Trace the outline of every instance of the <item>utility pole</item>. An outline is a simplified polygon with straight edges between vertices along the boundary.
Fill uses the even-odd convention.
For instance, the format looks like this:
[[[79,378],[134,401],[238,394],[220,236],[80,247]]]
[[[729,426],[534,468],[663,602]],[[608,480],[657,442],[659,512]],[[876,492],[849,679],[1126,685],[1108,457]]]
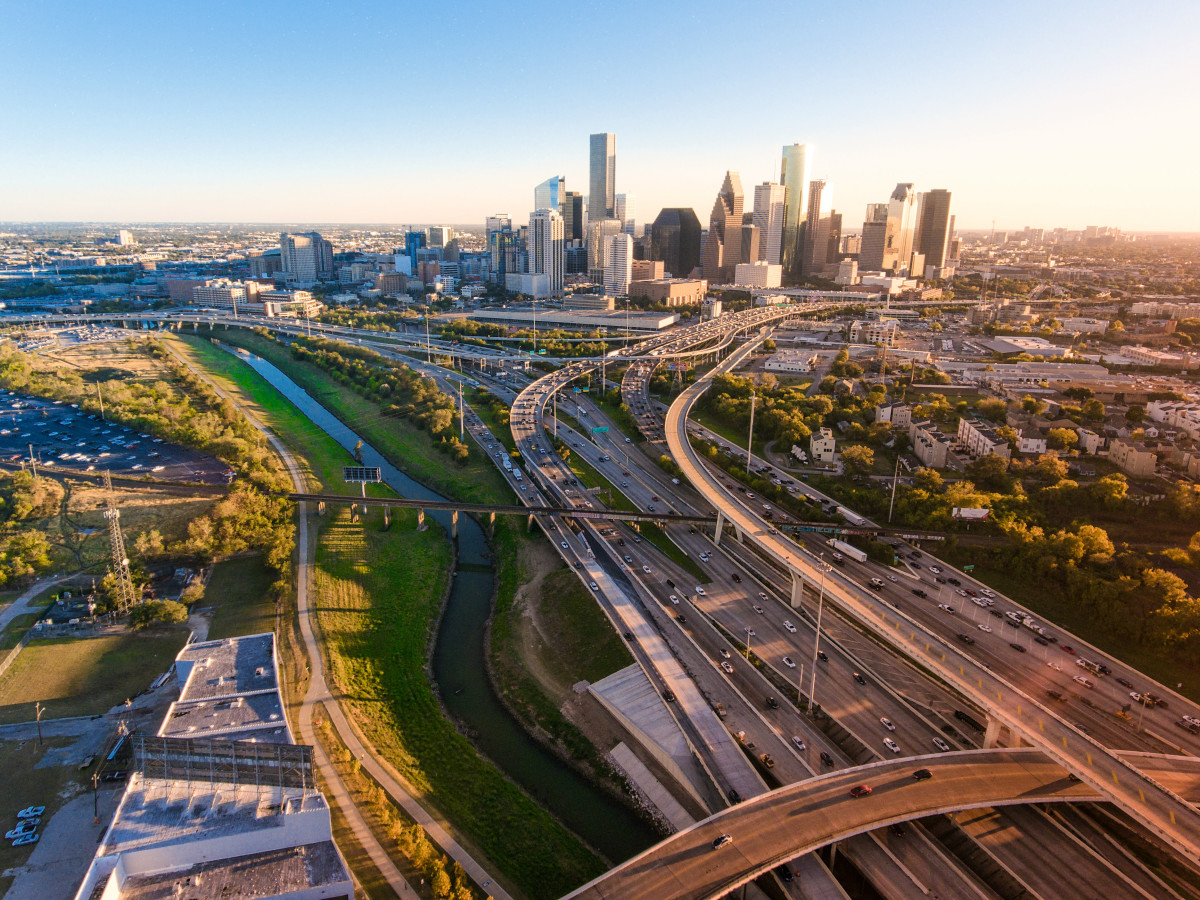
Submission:
[[[819,598],[818,614],[814,639],[814,647],[809,702],[809,712],[815,715],[815,688],[819,648],[820,629],[823,610],[824,583],[826,571],[822,553],[820,557],[821,575]]]
[[[748,442],[747,447],[747,476],[751,475],[752,453],[752,445],[755,405],[756,405],[756,395],[752,391]]]
[[[29,452],[30,464],[33,477],[36,479],[37,475],[37,463],[34,454],[32,444],[29,444]]]
[[[460,437],[465,437],[465,414],[463,402],[462,385],[461,377],[458,383],[458,396],[460,416]]]
[[[746,659],[749,663],[751,652],[750,648],[751,634],[752,629],[749,626],[745,626],[746,636]]]
[[[557,390],[552,392],[553,412],[552,423],[553,437],[556,441],[557,437]]]
[[[427,362],[431,364],[430,334],[429,329],[429,314],[428,309],[425,316],[426,336]]]
[[[894,510],[894,506],[896,491],[898,480],[898,472],[900,464],[900,457],[898,456],[897,458],[893,481],[889,511],[888,521],[891,525]]]
[[[119,521],[119,512],[111,496],[108,501],[108,507],[104,514],[109,523],[110,546],[112,557],[112,572],[117,581],[118,605],[118,615],[127,611],[135,603],[134,591]]]
[[[100,384],[98,381],[96,385],[102,421],[106,423],[106,418],[104,410],[103,402]]]
[[[42,741],[41,718],[45,710],[38,700],[35,704],[35,715],[37,727],[38,739],[38,747],[42,747]]]

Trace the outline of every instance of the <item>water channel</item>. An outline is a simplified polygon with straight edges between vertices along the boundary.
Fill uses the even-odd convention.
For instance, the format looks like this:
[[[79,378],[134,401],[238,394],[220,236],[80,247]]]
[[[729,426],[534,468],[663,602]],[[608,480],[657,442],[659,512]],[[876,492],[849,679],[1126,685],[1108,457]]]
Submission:
[[[437,636],[433,658],[433,675],[446,708],[470,729],[473,742],[491,761],[575,832],[613,862],[621,862],[659,841],[659,836],[631,810],[596,787],[532,739],[496,697],[485,664],[485,641],[495,570],[483,528],[468,515],[459,516],[457,567],[451,592]],[[350,452],[361,438],[272,364],[256,356],[239,355],[315,424]],[[380,467],[382,480],[403,498],[445,500],[391,465],[377,450],[364,442],[361,451],[363,465]],[[426,512],[427,517],[437,520],[450,533],[450,512]]]

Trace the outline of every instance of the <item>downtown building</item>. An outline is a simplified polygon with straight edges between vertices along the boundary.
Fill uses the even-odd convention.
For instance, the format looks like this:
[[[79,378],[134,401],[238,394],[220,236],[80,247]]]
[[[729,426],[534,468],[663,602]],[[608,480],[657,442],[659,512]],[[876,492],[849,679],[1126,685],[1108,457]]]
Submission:
[[[758,261],[758,229],[751,225],[743,226],[743,212],[744,198],[738,172],[727,171],[721,188],[716,198],[710,217],[709,227],[702,254],[702,277],[710,283],[733,283],[736,277],[736,268],[739,263]]]
[[[759,259],[771,265],[781,265],[781,257],[786,206],[787,190],[783,185],[768,182],[755,186],[752,222],[760,231]]]
[[[607,133],[599,133],[590,135],[589,156],[589,191],[587,216],[589,223],[597,220],[617,218],[615,183],[616,151],[615,147],[616,141],[615,134]]]
[[[688,278],[699,267],[701,259],[702,231],[699,220],[691,208],[664,208],[657,217],[651,227],[650,259],[662,262],[667,273],[678,278]]]
[[[784,280],[790,283],[799,282],[801,275],[802,239],[803,227],[807,217],[811,159],[810,149],[807,145],[797,143],[783,147],[780,171],[780,181],[785,190],[785,205],[781,239],[780,263],[783,267]]]
[[[334,273],[332,244],[317,232],[292,234],[281,233],[280,240],[281,269],[287,284],[314,284],[318,281],[332,279]]]

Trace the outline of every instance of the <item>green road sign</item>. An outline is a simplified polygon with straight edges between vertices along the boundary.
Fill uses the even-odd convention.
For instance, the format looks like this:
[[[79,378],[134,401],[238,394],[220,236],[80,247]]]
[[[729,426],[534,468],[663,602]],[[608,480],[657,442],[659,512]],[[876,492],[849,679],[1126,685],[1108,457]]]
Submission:
[[[972,571],[975,567],[974,564],[969,564],[962,567],[964,572],[968,571]]]
[[[592,427],[592,433],[599,433],[597,432],[607,433],[610,429],[606,426]]]

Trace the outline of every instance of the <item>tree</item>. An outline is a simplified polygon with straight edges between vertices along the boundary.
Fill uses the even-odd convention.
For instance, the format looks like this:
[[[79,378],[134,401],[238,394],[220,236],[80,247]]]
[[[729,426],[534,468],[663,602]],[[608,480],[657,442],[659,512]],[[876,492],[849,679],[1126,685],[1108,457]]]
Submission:
[[[1047,407],[1045,402],[1032,396],[1026,395],[1022,400],[1022,409],[1027,413],[1034,415],[1038,415],[1045,411]]]
[[[134,549],[139,557],[152,557],[162,555],[165,551],[165,545],[161,534],[156,528],[149,531],[138,534],[134,541]]]
[[[1081,412],[1084,417],[1092,421],[1099,421],[1104,419],[1106,414],[1104,403],[1094,398],[1083,401],[1081,408]]]
[[[1040,455],[1032,468],[1034,475],[1041,480],[1056,483],[1065,478],[1068,472],[1068,464],[1055,454],[1047,453]]]
[[[945,482],[941,474],[935,470],[930,468],[921,468],[914,474],[914,482],[916,487],[926,491],[933,495],[940,495],[943,491]]]
[[[1137,405],[1131,405],[1125,413],[1125,420],[1131,424],[1139,424],[1145,421],[1147,415],[1144,407]]]
[[[1049,448],[1057,450],[1069,449],[1078,443],[1079,438],[1077,432],[1071,429],[1062,427],[1052,428],[1047,431],[1047,444]]]
[[[187,621],[188,615],[186,607],[182,604],[174,601],[164,600],[151,600],[135,605],[131,611],[130,618],[130,626],[136,630],[143,628],[155,623],[172,624],[179,624]]]
[[[1118,508],[1124,504],[1127,498],[1128,484],[1126,477],[1118,473],[1102,477],[1087,488],[1089,495],[1101,505],[1108,509]]]
[[[976,405],[976,410],[980,414],[993,421],[1001,421],[1005,419],[1007,412],[1007,404],[1004,400],[997,398],[986,398],[980,400]]]
[[[841,454],[841,460],[846,473],[854,475],[862,475],[871,471],[874,464],[874,453],[871,448],[863,446],[851,446],[843,450]]]
[[[1011,487],[1011,480],[1007,477],[1008,460],[1000,456],[991,454],[979,458],[968,465],[967,472],[975,483],[987,489],[995,490],[1001,493],[1007,493]]]

